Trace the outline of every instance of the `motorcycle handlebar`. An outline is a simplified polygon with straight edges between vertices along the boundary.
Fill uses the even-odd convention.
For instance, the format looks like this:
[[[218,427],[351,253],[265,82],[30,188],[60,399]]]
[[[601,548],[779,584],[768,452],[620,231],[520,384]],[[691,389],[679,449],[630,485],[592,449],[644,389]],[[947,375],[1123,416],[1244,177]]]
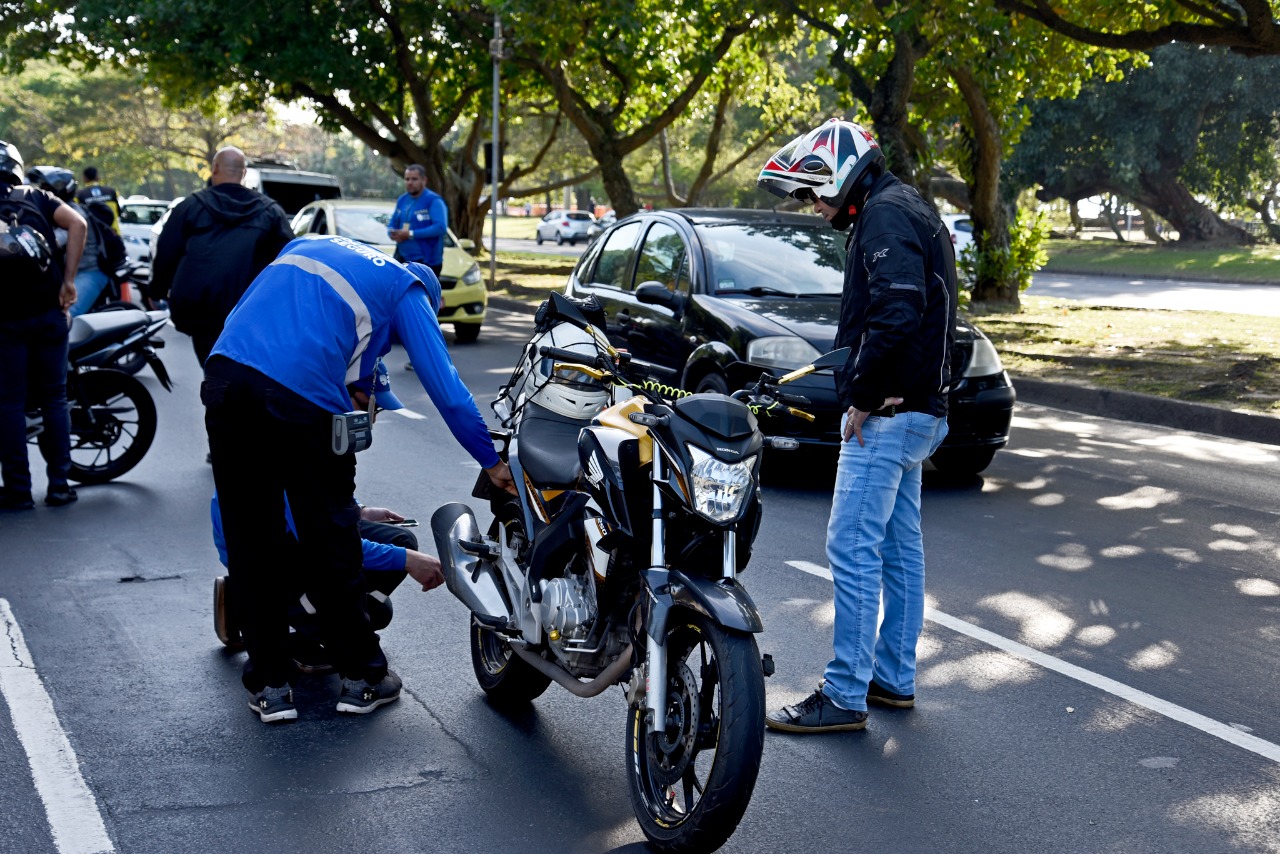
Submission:
[[[587,357],[583,354],[578,352],[564,349],[546,346],[539,347],[539,354],[544,357],[549,357],[561,361],[581,363],[595,363],[598,357]]]

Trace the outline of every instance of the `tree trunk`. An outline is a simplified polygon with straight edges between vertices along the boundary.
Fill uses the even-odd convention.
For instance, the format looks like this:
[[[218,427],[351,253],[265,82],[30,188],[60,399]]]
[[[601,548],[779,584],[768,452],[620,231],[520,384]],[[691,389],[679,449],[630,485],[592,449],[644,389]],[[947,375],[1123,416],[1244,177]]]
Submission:
[[[1020,307],[1020,289],[1017,274],[1008,268],[1007,260],[1011,247],[1008,210],[1001,197],[1000,180],[1002,161],[1002,141],[998,123],[977,80],[968,68],[955,68],[950,72],[968,108],[968,124],[973,143],[971,159],[970,216],[973,222],[978,258],[976,277],[972,290],[972,297],[974,301],[1007,303],[1015,308]]]
[[[1142,216],[1144,234],[1147,239],[1158,245],[1164,245],[1167,241],[1159,231],[1155,213],[1149,208],[1139,204],[1136,206]]]
[[[1155,211],[1179,231],[1179,243],[1206,243],[1222,245],[1251,245],[1257,240],[1244,229],[1224,221],[1212,210],[1195,198],[1178,179],[1175,173],[1163,171],[1139,175],[1139,189],[1133,200]]]
[[[1082,232],[1084,227],[1079,211],[1078,199],[1069,201],[1069,218],[1074,235],[1077,236]]]
[[[589,141],[589,146],[594,158],[600,169],[601,177],[606,194],[619,219],[634,213],[640,209],[641,205],[623,165],[623,156],[618,151],[615,140],[606,135],[593,141]]]

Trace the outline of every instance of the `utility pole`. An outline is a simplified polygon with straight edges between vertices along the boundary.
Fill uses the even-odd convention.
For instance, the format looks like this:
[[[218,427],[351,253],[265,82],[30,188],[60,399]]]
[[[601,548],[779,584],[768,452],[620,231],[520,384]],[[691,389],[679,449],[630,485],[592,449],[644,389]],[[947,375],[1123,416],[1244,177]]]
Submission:
[[[490,195],[491,217],[490,274],[489,291],[496,289],[496,239],[498,208],[498,191],[501,169],[500,125],[499,117],[500,103],[500,64],[504,56],[504,44],[499,13],[494,14],[494,37],[490,43],[490,52],[493,59],[492,74],[493,81],[490,171],[491,189]]]

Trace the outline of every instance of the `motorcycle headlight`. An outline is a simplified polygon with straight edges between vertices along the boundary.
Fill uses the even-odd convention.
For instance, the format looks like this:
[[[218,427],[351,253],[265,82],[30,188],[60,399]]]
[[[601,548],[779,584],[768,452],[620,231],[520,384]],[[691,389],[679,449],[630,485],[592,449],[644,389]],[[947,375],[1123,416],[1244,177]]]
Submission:
[[[695,511],[712,521],[720,523],[731,521],[739,516],[745,502],[755,488],[752,472],[755,461],[755,455],[734,463],[725,462],[694,446],[686,445],[693,460],[690,476]]]
[[[806,341],[796,336],[774,336],[755,339],[747,344],[746,361],[758,365],[788,369],[795,369],[810,364],[821,356],[818,350]]]
[[[473,263],[463,275],[461,278],[461,284],[469,286],[479,284],[482,280],[482,274],[480,268],[477,263]]]

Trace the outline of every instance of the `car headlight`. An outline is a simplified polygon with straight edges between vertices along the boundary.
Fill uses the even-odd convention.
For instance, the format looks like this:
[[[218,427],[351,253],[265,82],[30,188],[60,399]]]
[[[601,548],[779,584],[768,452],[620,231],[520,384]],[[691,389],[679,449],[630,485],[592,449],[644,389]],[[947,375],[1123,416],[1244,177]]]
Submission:
[[[760,337],[748,343],[745,360],[753,364],[789,369],[794,369],[810,364],[821,356],[820,352],[805,340],[795,336]]]
[[[980,337],[974,337],[972,357],[968,366],[964,373],[964,377],[973,377],[997,374],[1004,370],[1001,360],[994,346],[988,338]]]
[[[460,282],[464,285],[475,285],[481,283],[483,277],[480,269],[477,263],[473,263],[463,275]]]
[[[690,476],[695,511],[713,522],[721,523],[731,521],[738,517],[745,502],[754,489],[753,471],[755,456],[733,463],[725,462],[694,446],[686,445],[693,460]]]

